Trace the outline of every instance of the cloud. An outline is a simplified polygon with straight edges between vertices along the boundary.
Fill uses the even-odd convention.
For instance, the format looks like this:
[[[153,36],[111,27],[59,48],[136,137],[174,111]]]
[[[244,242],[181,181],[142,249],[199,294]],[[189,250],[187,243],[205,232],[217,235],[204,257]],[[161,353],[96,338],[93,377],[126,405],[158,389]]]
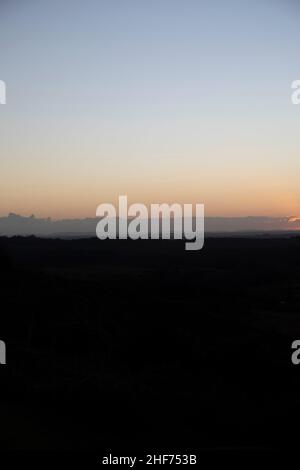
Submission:
[[[50,218],[38,218],[33,216],[25,217],[12,213],[5,217],[0,218],[0,235],[5,236],[25,235],[46,236],[96,236],[96,226],[99,219],[95,218],[53,220]],[[300,218],[295,216],[279,217],[205,217],[205,233],[256,232],[288,232],[300,230]]]

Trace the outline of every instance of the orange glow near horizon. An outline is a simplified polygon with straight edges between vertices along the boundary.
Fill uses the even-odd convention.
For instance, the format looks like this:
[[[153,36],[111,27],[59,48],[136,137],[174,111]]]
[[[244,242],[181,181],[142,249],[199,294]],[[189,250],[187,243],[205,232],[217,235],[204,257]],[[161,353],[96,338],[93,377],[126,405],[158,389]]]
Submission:
[[[72,21],[64,21],[69,14],[68,2],[53,0],[38,8],[35,2],[19,2],[18,8],[8,7],[0,17],[0,43],[12,45],[1,52],[1,78],[7,82],[7,104],[0,107],[0,215],[11,213],[56,219],[94,217],[98,205],[104,202],[116,204],[118,196],[126,194],[130,203],[202,203],[208,216],[281,216],[300,213],[300,146],[299,135],[300,107],[291,103],[291,83],[298,78],[297,60],[300,40],[299,17],[282,2],[274,8],[273,2],[252,2],[246,12],[243,2],[218,2],[218,8],[211,2],[190,2],[189,8],[182,2],[126,2],[92,2],[89,9],[81,2],[75,2]]]

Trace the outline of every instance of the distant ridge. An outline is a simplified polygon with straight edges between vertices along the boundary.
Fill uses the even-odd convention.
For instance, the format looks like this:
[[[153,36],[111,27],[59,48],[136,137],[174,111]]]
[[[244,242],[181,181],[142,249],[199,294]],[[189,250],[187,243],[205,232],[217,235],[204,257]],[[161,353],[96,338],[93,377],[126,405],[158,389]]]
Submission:
[[[50,218],[37,218],[34,215],[26,217],[12,213],[5,217],[0,217],[0,236],[30,235],[41,236],[60,236],[64,237],[73,236],[79,237],[96,235],[96,225],[100,218],[69,219],[53,220]],[[300,231],[300,219],[295,217],[259,217],[252,216],[248,217],[205,217],[205,233],[225,233],[229,234],[232,232],[287,232]]]

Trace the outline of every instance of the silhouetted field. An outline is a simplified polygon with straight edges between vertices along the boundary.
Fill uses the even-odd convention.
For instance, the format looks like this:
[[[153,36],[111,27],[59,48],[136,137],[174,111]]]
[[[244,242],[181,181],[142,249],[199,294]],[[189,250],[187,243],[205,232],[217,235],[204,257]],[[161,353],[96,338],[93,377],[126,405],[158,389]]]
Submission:
[[[10,449],[115,449],[121,446],[136,449],[243,449],[267,449],[296,444],[300,415],[300,368],[291,363],[291,342],[300,338],[300,238],[282,239],[208,239],[202,252],[186,252],[182,241],[100,241],[96,239],[58,240],[16,237],[0,239],[1,322],[0,337],[7,345],[7,366],[0,366],[0,447]]]

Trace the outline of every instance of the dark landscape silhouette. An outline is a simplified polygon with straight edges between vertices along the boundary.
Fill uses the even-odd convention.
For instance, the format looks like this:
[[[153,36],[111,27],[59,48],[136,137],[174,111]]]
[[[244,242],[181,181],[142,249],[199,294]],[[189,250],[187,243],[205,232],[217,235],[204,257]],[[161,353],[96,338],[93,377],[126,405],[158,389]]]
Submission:
[[[263,449],[276,448],[295,443],[300,415],[300,370],[291,363],[291,342],[300,337],[299,309],[300,295],[300,238],[208,238],[202,251],[187,253],[183,247],[184,241],[100,241],[95,238],[73,240],[12,237],[0,239],[1,313],[1,337],[7,344],[7,365],[0,368],[1,418],[0,447],[11,449],[116,449],[120,446],[137,450],[162,448],[233,449]]]

